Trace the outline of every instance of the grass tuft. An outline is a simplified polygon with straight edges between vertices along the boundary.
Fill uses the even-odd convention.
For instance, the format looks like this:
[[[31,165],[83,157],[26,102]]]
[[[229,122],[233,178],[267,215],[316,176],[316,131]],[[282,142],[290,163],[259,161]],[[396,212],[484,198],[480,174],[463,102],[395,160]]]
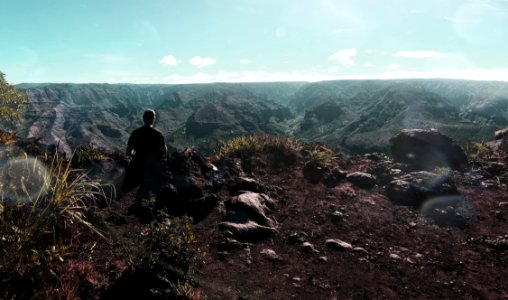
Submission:
[[[0,200],[1,205],[0,222],[0,286],[3,287],[0,298],[52,298],[51,291],[56,291],[61,284],[59,278],[64,277],[62,265],[74,256],[74,248],[80,236],[91,231],[99,236],[103,236],[101,232],[87,220],[87,215],[95,203],[96,197],[106,198],[100,183],[91,181],[82,172],[71,168],[71,162],[57,154],[51,155],[47,154],[40,158],[31,158],[26,155],[12,160],[3,167],[0,173]],[[79,286],[79,283],[65,283],[71,286]]]

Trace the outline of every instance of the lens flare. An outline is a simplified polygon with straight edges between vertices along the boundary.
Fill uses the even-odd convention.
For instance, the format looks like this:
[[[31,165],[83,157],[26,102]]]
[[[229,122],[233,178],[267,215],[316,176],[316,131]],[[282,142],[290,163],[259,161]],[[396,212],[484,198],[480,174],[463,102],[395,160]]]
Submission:
[[[25,204],[29,204],[45,196],[50,184],[50,178],[48,170],[46,168],[41,162],[34,158],[25,157],[27,158],[19,158],[8,161],[0,170],[0,199],[3,199],[7,205]]]
[[[461,195],[449,195],[428,199],[421,208],[421,212],[423,216],[434,220],[437,225],[445,227],[455,227],[464,228],[471,224],[474,216],[474,211],[472,205],[467,199],[467,198]]]

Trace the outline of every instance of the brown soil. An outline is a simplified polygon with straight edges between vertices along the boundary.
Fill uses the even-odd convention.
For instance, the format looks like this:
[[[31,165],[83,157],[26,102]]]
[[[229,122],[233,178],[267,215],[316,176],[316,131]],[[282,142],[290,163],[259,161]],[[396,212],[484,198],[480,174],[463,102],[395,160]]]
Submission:
[[[274,215],[278,223],[279,234],[271,239],[224,251],[216,247],[224,238],[215,225],[221,220],[219,209],[194,227],[202,247],[208,248],[207,263],[195,277],[207,299],[507,299],[508,252],[488,245],[487,240],[508,234],[508,206],[502,206],[498,204],[508,200],[505,189],[459,186],[460,191],[470,203],[474,211],[473,223],[466,230],[438,227],[431,221],[422,217],[416,209],[392,204],[379,186],[369,190],[362,190],[345,182],[330,190],[321,184],[312,184],[303,178],[302,171],[298,168],[289,171],[274,173],[258,178],[263,184],[281,187],[281,193],[272,196],[278,201]],[[325,241],[332,238],[342,240],[362,249],[340,251],[332,250],[325,246]],[[305,253],[301,251],[301,245],[291,237],[295,234],[314,245],[319,253]],[[365,170],[372,163],[365,159],[358,159],[349,164],[349,171]],[[261,254],[262,249],[273,249],[282,261],[271,261]],[[333,211],[343,212],[344,217],[338,222],[331,221]],[[219,197],[224,200],[230,196],[223,190]]]
[[[313,184],[304,179],[299,162],[296,167],[275,171],[263,168],[250,175],[269,188],[268,194],[277,201],[272,217],[277,221],[278,234],[272,238],[253,243],[244,243],[224,249],[220,247],[227,238],[217,227],[225,213],[221,204],[204,219],[193,226],[199,246],[205,252],[205,264],[188,275],[204,299],[508,299],[508,249],[494,246],[489,241],[508,235],[508,205],[499,203],[508,201],[505,187],[499,186],[488,187],[458,185],[459,190],[470,203],[473,213],[472,224],[466,229],[437,227],[431,220],[423,218],[417,209],[393,204],[386,196],[382,187],[376,186],[370,190],[364,190],[344,181],[334,188],[327,188],[322,184]],[[135,253],[139,236],[144,227],[135,216],[128,215],[128,208],[134,201],[135,191],[101,212],[105,220],[103,225],[112,243],[99,243],[91,260],[98,268],[96,272],[106,274],[105,285],[99,289],[110,289],[128,268],[129,253]],[[341,168],[348,171],[367,171],[374,162],[358,156],[347,163],[341,162]],[[355,249],[337,251],[325,246],[326,239],[339,239],[352,245]],[[134,277],[125,281],[119,288],[141,289],[139,278]],[[305,241],[313,244],[319,253],[303,252],[300,244]],[[217,194],[220,203],[232,197],[224,186]],[[272,249],[281,259],[271,260],[261,253],[263,249]],[[339,220],[332,214],[338,211],[344,216]],[[131,294],[132,298],[139,299],[143,296]]]

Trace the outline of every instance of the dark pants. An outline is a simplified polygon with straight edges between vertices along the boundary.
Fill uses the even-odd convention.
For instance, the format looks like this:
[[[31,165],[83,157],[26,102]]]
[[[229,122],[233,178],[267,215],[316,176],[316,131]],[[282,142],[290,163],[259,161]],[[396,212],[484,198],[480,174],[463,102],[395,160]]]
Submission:
[[[147,158],[143,159],[133,159],[126,169],[125,179],[121,190],[120,195],[123,195],[129,192],[138,186],[140,187],[137,193],[136,199],[144,198],[150,192],[155,192],[163,183],[163,169],[164,161],[160,159],[152,159]]]

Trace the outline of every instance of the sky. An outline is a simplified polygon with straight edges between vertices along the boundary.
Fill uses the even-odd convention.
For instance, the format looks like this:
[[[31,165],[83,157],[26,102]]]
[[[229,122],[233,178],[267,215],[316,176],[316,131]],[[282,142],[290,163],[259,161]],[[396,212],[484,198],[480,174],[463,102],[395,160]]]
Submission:
[[[447,78],[508,81],[508,0],[205,0],[2,0],[0,7],[0,71],[6,74],[7,81],[14,84],[26,82],[123,83],[170,83],[277,81],[312,81],[342,79]]]

